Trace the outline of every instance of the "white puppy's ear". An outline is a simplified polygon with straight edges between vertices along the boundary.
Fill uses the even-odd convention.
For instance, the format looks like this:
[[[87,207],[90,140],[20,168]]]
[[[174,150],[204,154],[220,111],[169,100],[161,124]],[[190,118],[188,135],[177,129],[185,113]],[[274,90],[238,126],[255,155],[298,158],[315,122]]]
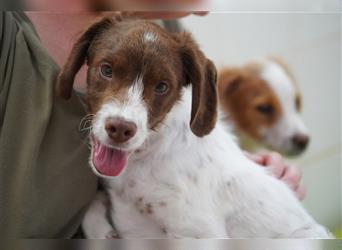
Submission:
[[[192,105],[190,127],[194,134],[200,137],[204,136],[210,133],[215,126],[217,118],[217,107],[218,103],[217,90],[217,73],[215,65],[208,59],[204,55],[200,50],[198,45],[194,41],[189,33],[183,33],[176,36],[176,40],[180,43],[180,53],[183,66],[183,73],[185,78],[186,84],[192,84]]]
[[[218,84],[219,94],[221,98],[226,98],[236,93],[237,93],[244,82],[244,75],[242,70],[238,69],[233,69],[227,68],[221,70],[218,75]]]
[[[103,18],[99,21],[91,25],[81,36],[74,45],[66,63],[62,69],[58,77],[57,84],[57,95],[65,99],[69,99],[71,97],[74,80],[77,73],[85,62],[87,58],[88,54],[88,50],[96,36],[103,31],[112,27],[119,21],[121,21],[121,17],[119,14],[114,16],[108,17]]]

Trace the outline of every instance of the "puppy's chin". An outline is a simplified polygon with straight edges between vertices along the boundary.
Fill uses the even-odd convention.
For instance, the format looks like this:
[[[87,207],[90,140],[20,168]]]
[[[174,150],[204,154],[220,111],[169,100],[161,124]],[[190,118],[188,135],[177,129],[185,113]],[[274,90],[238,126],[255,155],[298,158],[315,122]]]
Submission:
[[[130,154],[134,152],[136,148],[128,145],[122,146],[118,146],[110,144],[106,142],[102,142],[93,136],[91,137],[92,145],[92,150],[90,160],[90,164],[94,173],[98,176],[104,178],[114,178],[119,175],[123,172],[127,165],[128,159]]]
[[[266,141],[262,142],[271,150],[273,150],[279,152],[279,153],[288,157],[296,157],[301,155],[305,150],[301,149],[296,147],[290,143],[286,141],[285,141],[279,146],[280,145],[275,145]]]
[[[281,153],[289,157],[295,157],[300,155],[304,153],[305,151],[305,150],[298,148],[294,146],[286,149],[284,149],[282,150]]]

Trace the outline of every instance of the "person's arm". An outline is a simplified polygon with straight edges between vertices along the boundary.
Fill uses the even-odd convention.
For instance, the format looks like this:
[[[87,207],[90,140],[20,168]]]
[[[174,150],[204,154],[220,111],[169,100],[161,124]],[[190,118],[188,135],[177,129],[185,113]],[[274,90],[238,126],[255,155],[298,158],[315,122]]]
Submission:
[[[5,111],[7,97],[8,93],[10,77],[12,73],[12,71],[14,60],[14,56],[15,42],[16,36],[18,29],[15,19],[12,12],[2,11],[0,14],[0,132],[1,128]]]
[[[17,32],[17,27],[12,13],[3,11],[1,12],[0,13],[0,91],[3,89],[4,83],[9,67],[7,67],[9,58],[10,53],[14,48],[14,44],[15,36]]]
[[[306,192],[305,188],[301,184],[302,173],[301,173],[300,169],[294,166],[287,164],[279,153],[273,152],[264,153],[260,154],[252,154],[245,151],[245,155],[251,160],[262,166],[266,167],[269,171],[270,174],[279,179],[285,182],[296,194],[299,199],[302,200],[305,198]]]

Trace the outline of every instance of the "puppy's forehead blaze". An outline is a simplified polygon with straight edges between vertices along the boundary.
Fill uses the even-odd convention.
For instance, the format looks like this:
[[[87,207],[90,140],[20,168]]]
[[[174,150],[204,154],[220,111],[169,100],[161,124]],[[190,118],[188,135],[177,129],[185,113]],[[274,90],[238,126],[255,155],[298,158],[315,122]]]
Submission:
[[[114,54],[119,51],[126,50],[126,53],[132,52],[140,54],[149,49],[154,51],[157,53],[167,53],[170,48],[174,47],[175,42],[169,34],[164,30],[160,27],[154,24],[150,23],[143,23],[138,26],[133,26],[136,24],[128,22],[124,22],[119,24],[116,26],[106,30],[99,34],[92,44],[89,51],[90,57],[95,57],[100,49],[103,50],[108,50],[109,53]]]

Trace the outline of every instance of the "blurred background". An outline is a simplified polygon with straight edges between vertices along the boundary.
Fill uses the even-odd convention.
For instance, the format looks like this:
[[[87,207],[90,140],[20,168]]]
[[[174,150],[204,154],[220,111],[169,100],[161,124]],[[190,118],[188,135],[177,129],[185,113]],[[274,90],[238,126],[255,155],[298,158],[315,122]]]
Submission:
[[[214,61],[219,68],[225,65],[241,65],[252,59],[273,55],[279,55],[288,63],[298,81],[303,97],[303,118],[310,131],[312,140],[308,149],[303,155],[295,159],[289,159],[302,169],[304,185],[307,189],[307,195],[304,201],[305,206],[317,221],[334,231],[341,227],[341,127],[341,54],[340,13],[317,14],[309,13],[217,13],[213,12],[205,17],[190,16],[182,20],[183,26],[193,33],[195,37],[208,57]]]
[[[212,10],[247,11],[336,11],[340,10],[341,6],[340,0],[285,0],[207,0],[208,4],[210,5]]]

